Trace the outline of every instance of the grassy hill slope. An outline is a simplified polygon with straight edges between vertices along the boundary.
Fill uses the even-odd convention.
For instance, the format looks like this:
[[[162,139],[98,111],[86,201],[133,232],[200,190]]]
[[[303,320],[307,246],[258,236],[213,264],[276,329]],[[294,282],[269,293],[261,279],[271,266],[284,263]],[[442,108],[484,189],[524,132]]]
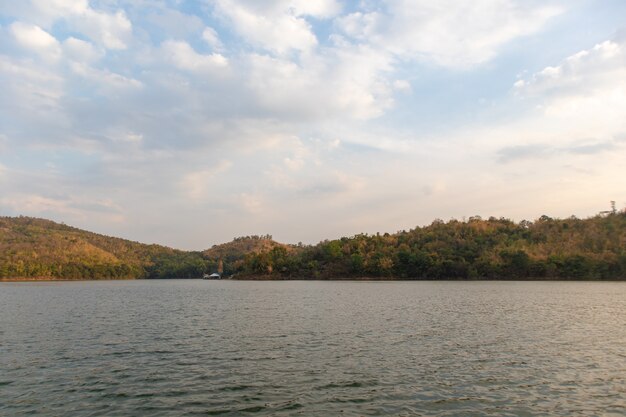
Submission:
[[[0,217],[0,278],[88,279],[200,277],[206,268],[206,262],[199,253],[180,251],[157,245],[148,245],[89,232],[47,220],[27,217]]]

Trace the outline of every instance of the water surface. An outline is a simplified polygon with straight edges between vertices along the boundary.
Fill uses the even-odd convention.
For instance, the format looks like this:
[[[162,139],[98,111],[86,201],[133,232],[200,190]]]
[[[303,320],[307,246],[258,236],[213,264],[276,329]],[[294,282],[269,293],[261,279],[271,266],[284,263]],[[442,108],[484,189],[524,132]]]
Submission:
[[[626,283],[568,282],[260,282],[181,280],[177,281],[140,281],[13,283],[0,283],[0,415],[162,415],[366,416],[551,415],[626,415]]]

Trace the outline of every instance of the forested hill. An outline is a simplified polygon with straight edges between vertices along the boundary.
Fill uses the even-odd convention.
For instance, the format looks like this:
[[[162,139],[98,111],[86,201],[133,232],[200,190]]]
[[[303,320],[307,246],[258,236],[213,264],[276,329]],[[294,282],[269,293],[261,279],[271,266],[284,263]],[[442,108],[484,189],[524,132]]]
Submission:
[[[238,237],[227,243],[215,245],[211,248],[204,251],[203,256],[209,261],[209,267],[213,270],[217,270],[221,259],[223,263],[223,272],[225,276],[230,276],[234,274],[243,272],[246,268],[246,260],[254,258],[257,254],[268,253],[274,250],[278,250],[282,253],[293,255],[298,249],[298,246],[282,244],[273,240],[271,235],[261,235],[263,236],[251,235],[253,236]]]
[[[155,278],[170,278],[201,277],[206,268],[206,262],[200,253],[180,251],[157,245],[148,245],[89,232],[47,220],[25,217],[0,217],[0,278],[75,279]]]
[[[473,217],[466,221],[435,221],[430,225],[392,234],[360,235],[322,242],[313,246],[287,245],[274,242],[269,235],[243,237],[201,252],[185,252],[157,245],[148,245],[93,233],[43,219],[0,217],[0,278],[77,279],[148,278],[198,278],[204,273],[216,272],[222,260],[224,275],[243,278],[280,279],[598,279],[626,279],[626,212],[601,215],[586,219],[554,219],[544,216],[532,222],[524,221],[517,223],[507,219]]]
[[[507,219],[473,217],[466,221],[434,221],[431,225],[393,234],[360,235],[322,242],[317,245],[290,252],[277,248],[248,256],[239,275],[263,279],[317,278],[322,279],[353,278],[408,279],[626,279],[626,212],[615,212],[586,219],[553,219],[545,215],[533,222],[525,221],[517,223]]]

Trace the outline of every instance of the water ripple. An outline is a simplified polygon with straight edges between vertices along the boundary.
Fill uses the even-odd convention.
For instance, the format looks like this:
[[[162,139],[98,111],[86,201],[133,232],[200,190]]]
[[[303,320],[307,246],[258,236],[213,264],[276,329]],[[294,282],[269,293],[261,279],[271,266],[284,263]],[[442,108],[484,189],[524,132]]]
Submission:
[[[624,415],[626,404],[626,283],[533,282],[311,282],[115,281],[0,285],[0,415],[89,416],[115,415],[316,416],[437,416]]]

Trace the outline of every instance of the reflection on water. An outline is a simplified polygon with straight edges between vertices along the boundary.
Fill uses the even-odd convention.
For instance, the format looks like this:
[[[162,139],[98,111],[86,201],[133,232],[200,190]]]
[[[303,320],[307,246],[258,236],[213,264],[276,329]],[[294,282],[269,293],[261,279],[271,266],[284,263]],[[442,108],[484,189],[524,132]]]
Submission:
[[[626,283],[544,282],[248,282],[194,281],[133,281],[0,284],[0,415],[23,415],[35,412],[41,415],[232,415],[250,414],[280,416],[382,415],[624,415],[626,404]]]

